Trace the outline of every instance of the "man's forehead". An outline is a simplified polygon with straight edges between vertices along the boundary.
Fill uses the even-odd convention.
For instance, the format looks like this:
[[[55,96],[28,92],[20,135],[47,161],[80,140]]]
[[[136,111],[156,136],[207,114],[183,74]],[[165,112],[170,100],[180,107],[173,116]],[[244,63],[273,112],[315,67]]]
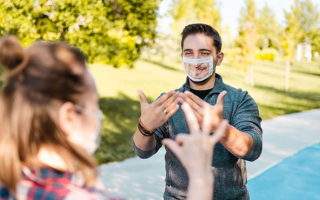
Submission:
[[[183,48],[184,50],[189,49],[195,50],[206,49],[210,49],[210,50],[214,48],[213,43],[213,39],[210,37],[203,34],[193,34],[195,35],[190,35],[186,37],[183,44]]]

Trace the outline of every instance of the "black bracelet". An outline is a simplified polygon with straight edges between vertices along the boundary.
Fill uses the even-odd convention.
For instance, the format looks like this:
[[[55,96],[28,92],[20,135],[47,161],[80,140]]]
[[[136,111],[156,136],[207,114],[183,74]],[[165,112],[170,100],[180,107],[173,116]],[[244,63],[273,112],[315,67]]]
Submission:
[[[153,132],[155,131],[151,132],[147,130],[139,123],[138,124],[138,128],[142,135],[147,136],[151,136],[155,133]]]

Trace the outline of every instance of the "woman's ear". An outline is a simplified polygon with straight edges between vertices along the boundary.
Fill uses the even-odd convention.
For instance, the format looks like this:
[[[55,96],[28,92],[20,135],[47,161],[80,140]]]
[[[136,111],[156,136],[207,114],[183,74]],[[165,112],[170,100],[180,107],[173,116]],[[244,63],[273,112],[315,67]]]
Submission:
[[[71,135],[74,130],[74,129],[76,126],[76,113],[74,109],[74,104],[70,102],[64,102],[60,107],[58,111],[58,124],[60,128],[63,132],[65,134],[68,136]]]

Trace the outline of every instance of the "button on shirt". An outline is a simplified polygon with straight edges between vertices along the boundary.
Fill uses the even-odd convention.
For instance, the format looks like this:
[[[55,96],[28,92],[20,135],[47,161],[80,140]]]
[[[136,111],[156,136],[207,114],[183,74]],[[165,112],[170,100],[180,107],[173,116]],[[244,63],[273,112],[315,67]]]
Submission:
[[[215,83],[214,87],[211,91],[203,100],[212,105],[216,104],[217,98],[220,93],[225,90],[227,91],[224,101],[224,105],[223,118],[229,120],[229,124],[241,131],[251,135],[253,139],[253,145],[250,151],[242,158],[234,156],[220,143],[215,146],[212,167],[212,172],[214,176],[214,200],[235,199],[246,200],[250,198],[246,186],[247,180],[246,161],[254,161],[260,156],[262,149],[262,138],[261,119],[259,115],[259,111],[256,103],[248,92],[237,89],[223,83],[222,77],[215,73]],[[166,153],[165,157],[166,165],[166,185],[164,195],[164,200],[179,199],[186,199],[188,180],[187,173],[175,155],[166,147]],[[134,149],[137,155],[142,158],[147,158],[156,153],[162,146],[161,141],[165,138],[170,138],[174,139],[178,133],[190,133],[183,112],[180,108],[165,124],[158,128],[155,132],[156,148],[150,151],[143,151],[137,148],[133,142]],[[181,92],[190,91],[189,83],[187,78],[185,85],[176,90]]]

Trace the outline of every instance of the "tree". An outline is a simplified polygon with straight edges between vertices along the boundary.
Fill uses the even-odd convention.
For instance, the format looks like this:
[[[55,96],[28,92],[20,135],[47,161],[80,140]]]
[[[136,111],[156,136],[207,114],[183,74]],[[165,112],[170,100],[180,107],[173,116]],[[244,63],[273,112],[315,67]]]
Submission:
[[[246,74],[245,78],[246,84],[250,84],[253,88],[254,84],[254,75],[253,71],[254,67],[254,62],[257,42],[258,40],[258,29],[256,13],[256,6],[253,0],[245,0],[245,7],[241,9],[241,15],[239,21],[239,35],[236,41],[236,46],[240,48],[233,52],[232,61],[235,66],[239,69],[244,70]]]
[[[179,52],[180,49],[181,33],[185,26],[192,23],[202,23],[210,25],[216,29],[221,34],[221,24],[220,26],[221,18],[220,13],[218,9],[219,4],[214,0],[173,0],[171,7],[168,12],[169,15],[173,17],[174,21],[171,25],[171,31],[169,36],[172,41],[171,47],[172,46],[176,47],[175,52]]]
[[[187,24],[194,23],[202,23],[210,25],[214,27],[218,32],[221,31],[221,24],[220,26],[221,18],[220,13],[218,9],[219,4],[214,0],[173,0],[171,7],[169,11],[170,15],[173,17],[174,21],[176,24],[182,22],[183,22],[182,26],[189,25]]]
[[[148,44],[141,42],[140,38],[147,38],[151,40],[155,37],[156,17],[156,13],[159,1],[144,0],[126,1],[114,1],[89,0],[76,0],[52,1],[40,0],[38,5],[34,1],[10,0],[0,0],[0,35],[9,34],[16,34],[21,40],[22,45],[26,46],[36,40],[61,40],[77,46],[87,55],[89,62],[103,62],[115,66],[128,65],[132,67],[134,61],[140,56],[140,48]]]
[[[258,29],[259,39],[258,44],[262,49],[266,49],[270,47],[277,48],[275,49],[280,49],[279,42],[280,35],[282,30],[283,30],[281,26],[276,21],[274,12],[269,8],[267,4],[266,4],[262,10],[260,10],[259,14],[259,18],[257,19],[258,25],[259,23]]]
[[[291,11],[288,12],[284,10],[285,16],[285,34],[282,34],[281,42],[280,43],[282,50],[281,52],[283,60],[286,62],[285,74],[285,90],[288,91],[289,89],[290,70],[290,66],[294,63],[295,50],[299,42],[303,42],[308,36],[310,32],[313,28],[309,29],[306,25],[311,25],[315,22],[311,22],[309,18],[310,17],[306,17],[307,13],[303,13],[307,10],[305,7],[310,4],[309,0],[302,2],[295,0],[295,3],[291,7]]]

